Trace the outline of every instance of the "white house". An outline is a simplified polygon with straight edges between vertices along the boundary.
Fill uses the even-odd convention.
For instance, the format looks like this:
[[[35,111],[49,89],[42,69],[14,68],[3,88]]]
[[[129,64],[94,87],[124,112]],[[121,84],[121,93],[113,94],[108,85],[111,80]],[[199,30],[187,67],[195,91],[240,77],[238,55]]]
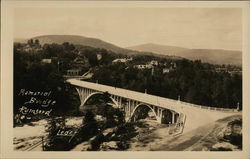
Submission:
[[[134,68],[141,69],[151,69],[152,67],[152,65],[135,65]]]
[[[51,63],[52,61],[52,59],[42,59],[42,61],[40,62],[47,63]]]
[[[113,60],[112,63],[120,63],[118,62],[122,63],[125,63],[129,61],[132,61],[132,58],[120,58]]]
[[[101,54],[97,54],[97,60],[101,60],[102,59],[102,55]]]
[[[151,61],[147,64],[150,65],[158,66],[159,62],[158,64],[158,61],[154,60]]]
[[[162,72],[165,73],[169,73],[170,71],[170,69],[168,68],[163,68]]]

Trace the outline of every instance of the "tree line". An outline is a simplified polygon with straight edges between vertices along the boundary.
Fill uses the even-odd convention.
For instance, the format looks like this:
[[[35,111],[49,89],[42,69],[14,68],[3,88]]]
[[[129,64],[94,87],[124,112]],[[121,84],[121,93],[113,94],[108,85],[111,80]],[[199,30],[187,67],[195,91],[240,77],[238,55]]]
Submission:
[[[196,104],[207,106],[225,108],[236,108],[239,102],[240,108],[242,103],[242,76],[237,74],[231,75],[227,72],[216,72],[211,64],[204,64],[200,61],[192,61],[183,59],[175,61],[177,66],[176,68],[168,73],[163,74],[160,68],[157,72],[157,65],[155,68],[156,72],[152,75],[152,69],[137,69],[133,67],[129,67],[122,63],[118,63],[113,65],[109,65],[96,69],[94,73],[93,82],[97,81],[100,83],[108,85],[127,89],[142,92],[146,92],[150,94],[173,99],[177,99],[180,98],[180,100]]]

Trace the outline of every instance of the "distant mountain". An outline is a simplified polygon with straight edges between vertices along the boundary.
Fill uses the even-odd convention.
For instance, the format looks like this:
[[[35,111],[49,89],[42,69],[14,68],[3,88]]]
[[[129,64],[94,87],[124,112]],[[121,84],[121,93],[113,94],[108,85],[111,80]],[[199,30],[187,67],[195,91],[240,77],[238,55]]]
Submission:
[[[40,36],[32,37],[33,40],[38,39],[40,43],[42,45],[46,43],[49,44],[55,43],[60,44],[67,42],[71,43],[75,45],[79,45],[88,46],[96,48],[103,48],[107,50],[109,50],[115,53],[122,54],[126,54],[133,55],[137,54],[144,55],[153,55],[155,56],[168,58],[175,59],[180,59],[180,57],[170,56],[160,54],[144,51],[144,52],[122,48],[113,44],[109,43],[99,39],[81,36],[75,35],[42,35],[44,36]],[[17,42],[27,42],[27,38],[26,40],[18,40],[18,39],[14,41]]]
[[[54,43],[61,44],[65,42],[68,42],[77,45],[82,45],[89,46],[97,48],[102,48],[113,51],[119,53],[125,53],[129,51],[127,50],[107,42],[103,41],[99,39],[86,37],[82,36],[74,35],[44,35],[42,36],[33,37],[32,39],[37,39],[39,40],[41,44],[45,44],[45,43],[49,44]]]
[[[216,64],[227,64],[242,65],[242,55],[240,51],[223,50],[201,49],[190,49],[181,47],[162,45],[149,43],[149,44],[138,45],[133,47],[123,48],[99,39],[81,36],[75,35],[44,35],[42,36],[32,37],[32,39],[38,39],[41,44],[49,43],[48,44],[54,43],[61,44],[65,42],[71,43],[75,45],[81,45],[93,47],[98,48],[103,48],[107,50],[113,51],[114,53],[135,55],[133,54],[154,55],[160,57],[164,57],[168,58],[177,59],[185,58],[193,60],[199,59],[205,62]],[[18,42],[24,42],[23,38],[22,40]]]
[[[191,49],[181,52],[183,54],[179,56],[194,60],[199,59],[204,62],[206,62],[216,64],[229,64],[241,66],[242,64],[242,52],[238,51],[227,50],[215,49]]]
[[[168,53],[168,55],[175,55],[176,53],[188,50],[187,48],[171,46],[155,44],[151,43],[146,43],[148,44],[136,45],[138,46],[127,47],[127,49],[135,50],[140,51],[146,51],[151,52],[165,54],[163,53]]]
[[[150,44],[146,44],[129,47],[127,49],[135,50],[140,51],[146,51],[155,53],[160,54],[172,56],[177,56],[193,60],[202,60],[200,61],[216,64],[225,64],[242,65],[242,53],[239,51],[226,50],[218,49],[191,49],[180,47],[171,46],[155,44],[149,43]]]

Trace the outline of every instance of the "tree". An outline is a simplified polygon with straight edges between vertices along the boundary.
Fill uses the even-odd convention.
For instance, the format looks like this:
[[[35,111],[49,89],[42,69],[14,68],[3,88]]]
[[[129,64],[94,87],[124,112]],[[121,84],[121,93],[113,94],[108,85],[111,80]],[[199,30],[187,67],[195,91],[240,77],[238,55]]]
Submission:
[[[29,39],[31,40],[28,40],[28,44],[31,46],[33,46],[34,42],[33,39]]]
[[[35,41],[36,46],[39,46],[40,44],[39,40],[37,38]]]
[[[48,141],[45,146],[45,150],[48,151],[65,151],[70,149],[72,145],[71,146],[68,142],[68,139],[64,137],[61,137],[57,136],[57,131],[58,133],[59,127],[56,125],[65,125],[65,119],[49,118],[48,121],[46,132],[48,133],[47,139]]]
[[[80,135],[83,140],[86,140],[95,135],[98,133],[98,127],[97,122],[94,117],[96,116],[89,110],[86,111],[88,112],[86,112],[83,120],[82,125],[79,132]]]
[[[66,86],[62,74],[57,71],[57,67],[56,63],[47,64],[39,62],[45,57],[41,54],[34,53],[28,53],[21,49],[19,45],[14,45],[14,94],[15,92],[14,99],[14,111],[17,112],[20,105],[24,102],[22,98],[17,95],[17,92],[24,88],[28,90],[37,91],[52,91],[51,98],[56,100],[56,105],[53,109],[54,116],[55,115],[63,114],[71,112],[72,108],[76,109],[76,102],[72,102],[72,100],[78,100],[69,96],[72,95],[66,90]],[[56,53],[60,51],[62,47],[57,44],[53,44],[49,45],[44,45],[42,49],[45,54],[49,55],[48,57],[52,56],[56,55]],[[54,51],[53,55],[51,53]]]
[[[85,114],[84,118],[83,123],[86,124],[94,122],[96,122],[95,117],[94,119],[95,116],[89,109]]]

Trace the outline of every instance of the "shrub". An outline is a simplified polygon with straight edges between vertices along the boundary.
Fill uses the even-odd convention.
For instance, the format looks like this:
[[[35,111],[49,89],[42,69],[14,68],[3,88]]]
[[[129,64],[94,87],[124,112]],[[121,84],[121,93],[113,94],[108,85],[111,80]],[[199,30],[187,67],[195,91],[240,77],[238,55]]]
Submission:
[[[47,132],[48,132],[47,142],[44,148],[45,148],[46,151],[60,151],[67,150],[71,147],[68,143],[68,142],[67,138],[59,137],[57,135],[58,129],[59,131],[59,126],[57,125],[65,125],[65,118],[52,118],[48,119],[48,125],[46,131]]]
[[[95,151],[99,149],[101,143],[105,141],[105,138],[103,134],[101,133],[97,135],[94,139],[94,140],[91,141],[91,148],[87,150],[91,151]]]
[[[98,133],[98,124],[94,117],[96,116],[90,111],[88,111],[85,113],[85,117],[83,119],[82,125],[78,133],[77,138],[79,138],[79,140],[84,141],[90,138]]]
[[[221,147],[217,148],[212,148],[211,151],[232,151],[232,149],[228,148]]]
[[[56,137],[55,135],[55,137],[51,139],[49,143],[45,146],[45,150],[48,151],[67,151],[71,149],[74,145],[69,143],[68,140],[68,138],[62,137]]]
[[[240,148],[242,148],[242,135],[236,134],[232,134],[229,136],[226,137],[228,138],[230,143],[239,147]]]
[[[107,119],[105,123],[105,127],[107,128],[111,128],[116,126],[117,124],[115,120],[113,119]]]
[[[125,141],[121,141],[117,143],[118,149],[121,150],[125,150],[129,148],[129,144]]]

